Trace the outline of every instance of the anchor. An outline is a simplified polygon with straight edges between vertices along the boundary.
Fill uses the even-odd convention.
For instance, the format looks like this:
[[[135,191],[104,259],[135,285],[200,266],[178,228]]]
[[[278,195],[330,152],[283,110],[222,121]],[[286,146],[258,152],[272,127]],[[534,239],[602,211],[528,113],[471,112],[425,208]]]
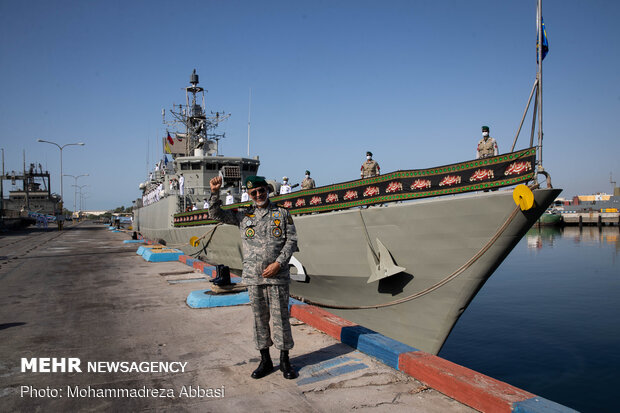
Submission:
[[[367,245],[367,256],[369,264],[371,270],[371,274],[367,281],[368,284],[391,276],[397,274],[406,270],[406,268],[396,265],[391,254],[381,241],[377,237],[376,241],[378,248],[379,255],[378,258],[376,254],[372,249],[369,242]]]

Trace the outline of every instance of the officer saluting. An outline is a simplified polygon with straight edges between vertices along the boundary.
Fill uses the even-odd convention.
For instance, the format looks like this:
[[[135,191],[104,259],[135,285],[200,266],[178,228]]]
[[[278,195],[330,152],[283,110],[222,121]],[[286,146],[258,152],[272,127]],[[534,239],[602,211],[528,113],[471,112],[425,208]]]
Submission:
[[[367,160],[362,164],[361,169],[361,178],[367,178],[377,176],[380,174],[380,169],[379,165],[376,161],[372,159],[372,154],[369,150],[366,154]]]
[[[211,193],[209,215],[213,218],[240,228],[243,250],[243,281],[248,287],[250,302],[254,317],[254,336],[256,347],[261,352],[261,362],[251,376],[256,379],[261,378],[273,371],[273,365],[268,349],[273,343],[280,351],[280,369],[286,379],[296,378],[296,373],[290,364],[288,352],[294,345],[289,319],[289,261],[297,248],[297,235],[293,220],[288,210],[277,206],[269,201],[267,181],[262,177],[250,176],[244,181],[254,206],[236,210],[222,210],[219,194],[222,183],[222,177],[216,177],[210,180]],[[272,342],[269,324],[270,314],[273,318],[274,333]]]
[[[476,159],[485,158],[498,155],[498,147],[495,139],[489,136],[489,126],[482,126],[482,130],[483,138],[478,143],[477,148]]]

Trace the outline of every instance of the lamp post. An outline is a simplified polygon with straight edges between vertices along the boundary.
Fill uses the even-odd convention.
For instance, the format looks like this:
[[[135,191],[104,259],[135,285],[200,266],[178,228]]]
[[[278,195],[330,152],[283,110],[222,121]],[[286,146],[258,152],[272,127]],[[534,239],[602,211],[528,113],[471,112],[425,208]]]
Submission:
[[[62,146],[54,142],[41,139],[37,139],[38,142],[40,142],[52,144],[58,147],[60,151],[60,177],[61,195],[61,199],[64,206],[63,182],[62,160],[62,151],[65,147],[73,145],[79,146],[83,146],[86,144],[81,142],[77,143],[70,143],[62,145]],[[61,210],[61,215],[62,213],[62,208]]]
[[[77,211],[76,210],[76,206],[77,190],[77,182],[78,178],[86,176],[89,176],[89,174],[82,174],[77,176],[68,174],[63,175],[65,176],[69,176],[74,178],[75,180],[75,185],[72,185],[76,187],[76,188],[74,191],[74,205],[73,212]]]
[[[84,185],[79,186],[77,185],[72,185],[75,186],[77,188],[79,188],[80,198],[80,210],[82,210],[82,206],[81,204],[83,203],[82,196],[82,189],[88,186],[90,186],[86,184]]]

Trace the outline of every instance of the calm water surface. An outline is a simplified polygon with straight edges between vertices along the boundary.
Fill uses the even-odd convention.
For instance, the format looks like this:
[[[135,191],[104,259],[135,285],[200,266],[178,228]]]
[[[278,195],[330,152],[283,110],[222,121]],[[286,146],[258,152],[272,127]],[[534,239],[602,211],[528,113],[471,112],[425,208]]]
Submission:
[[[617,392],[620,387],[620,233],[618,227],[584,227],[581,231],[576,226],[560,229],[531,229],[484,286],[460,319],[445,344],[439,356],[582,412],[618,412]]]

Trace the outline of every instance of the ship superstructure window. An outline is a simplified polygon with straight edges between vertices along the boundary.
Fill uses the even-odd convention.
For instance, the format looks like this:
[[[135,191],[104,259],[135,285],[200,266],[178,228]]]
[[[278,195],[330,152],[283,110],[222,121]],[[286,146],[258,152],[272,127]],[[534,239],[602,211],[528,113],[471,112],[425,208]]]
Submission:
[[[201,168],[201,164],[199,163],[192,163],[191,165],[191,169],[194,170],[200,170]]]
[[[190,165],[187,163],[181,163],[181,170],[188,170],[190,169]]]
[[[257,170],[257,166],[253,164],[243,164],[243,171],[256,172]]]
[[[229,178],[241,178],[241,175],[239,166],[237,166],[225,165],[222,170],[224,177]]]

